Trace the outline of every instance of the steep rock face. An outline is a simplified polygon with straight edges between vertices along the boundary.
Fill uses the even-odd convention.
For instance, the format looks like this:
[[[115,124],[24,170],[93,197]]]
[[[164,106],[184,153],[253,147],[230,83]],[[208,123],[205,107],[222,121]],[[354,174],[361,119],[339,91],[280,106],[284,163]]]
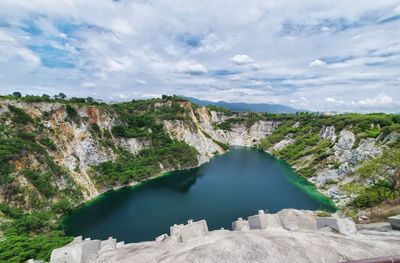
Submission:
[[[163,123],[165,129],[170,136],[184,142],[193,147],[199,152],[198,159],[199,164],[201,164],[208,161],[214,154],[223,152],[223,149],[210,138],[207,137],[201,130],[196,127],[189,127],[188,124],[180,120],[169,121],[165,120]]]
[[[335,153],[338,156],[342,156],[352,148],[355,142],[355,134],[350,131],[343,129],[345,130],[340,131],[339,138],[338,142],[336,143],[334,147]]]
[[[218,131],[216,135],[219,140],[225,143],[230,145],[249,146],[257,146],[261,139],[265,138],[267,135],[271,134],[274,129],[280,124],[274,121],[258,121],[248,128],[243,124],[236,124],[232,125],[231,131]]]
[[[150,147],[151,143],[150,141],[146,139],[128,138],[114,137],[114,140],[115,142],[118,146],[123,148],[134,154],[136,154],[140,152],[143,149]]]
[[[61,103],[49,103],[45,102],[35,103],[27,103],[19,101],[15,101],[1,100],[1,108],[3,113],[9,112],[7,106],[11,105],[22,109],[31,116],[40,120],[41,125],[47,129],[43,132],[57,147],[56,151],[50,150],[49,154],[54,157],[55,162],[63,167],[67,168],[76,183],[82,188],[82,191],[85,201],[98,195],[99,193],[88,173],[89,166],[94,165],[110,160],[114,160],[116,156],[112,148],[108,146],[101,145],[100,140],[96,134],[91,129],[92,125],[97,125],[101,133],[105,133],[110,134],[111,129],[116,123],[116,117],[113,112],[108,109],[94,106],[82,106],[72,105],[79,117],[79,120],[73,121],[69,120],[65,105]],[[111,137],[112,142],[132,153],[135,154],[149,145],[149,141],[141,141],[134,139]],[[26,165],[34,169],[36,160],[29,160]]]
[[[215,129],[214,126],[216,124],[228,120],[229,118],[236,117],[244,114],[239,114],[232,116],[227,116],[220,112],[209,111],[204,107],[196,110],[197,115],[199,118],[199,126],[208,134],[214,139],[218,141],[222,142],[228,145],[247,146],[255,146],[259,144],[260,140],[271,134],[273,131],[280,123],[276,121],[269,121],[261,120],[256,122],[249,127],[248,127],[243,123],[235,123],[231,125],[231,130],[227,130]]]

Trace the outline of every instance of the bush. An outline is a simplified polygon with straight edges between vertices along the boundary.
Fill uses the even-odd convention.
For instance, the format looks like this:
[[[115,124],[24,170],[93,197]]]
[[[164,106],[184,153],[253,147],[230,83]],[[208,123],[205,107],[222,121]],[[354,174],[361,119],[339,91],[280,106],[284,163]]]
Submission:
[[[48,137],[44,137],[39,140],[39,143],[51,150],[54,151],[58,148],[56,146]]]
[[[98,135],[96,136],[101,137],[102,135],[102,133],[100,127],[97,125],[99,124],[93,123],[90,126],[90,130],[91,130],[93,134]]]
[[[126,137],[126,133],[125,128],[121,125],[116,125],[118,126],[113,126],[111,130],[112,134],[115,136],[122,137]]]
[[[68,118],[76,122],[78,120],[79,116],[77,112],[72,106],[68,105],[66,105],[66,110]]]
[[[33,122],[33,120],[30,115],[27,114],[24,110],[11,105],[8,105],[9,110],[13,113],[12,121],[17,124],[21,124],[24,125]]]
[[[52,174],[48,173],[40,173],[36,171],[28,170],[27,169],[24,173],[26,178],[35,186],[35,188],[47,198],[52,197],[56,194],[56,190],[54,186],[51,185],[52,180],[53,182],[53,178]]]

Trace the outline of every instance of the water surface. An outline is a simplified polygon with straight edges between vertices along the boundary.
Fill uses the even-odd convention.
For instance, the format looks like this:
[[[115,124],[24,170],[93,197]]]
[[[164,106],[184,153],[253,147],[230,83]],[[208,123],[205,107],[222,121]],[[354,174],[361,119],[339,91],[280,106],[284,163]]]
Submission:
[[[75,236],[81,235],[92,238],[105,239],[111,236],[126,242],[134,242],[150,240],[163,233],[169,233],[169,227],[174,224],[184,223],[189,219],[206,219],[210,229],[231,228],[231,222],[238,217],[245,217],[255,214],[260,209],[266,209],[273,213],[285,208],[291,208],[315,210],[334,210],[331,201],[314,191],[312,187],[303,179],[298,176],[285,162],[278,160],[268,154],[253,148],[236,147],[231,149],[228,153],[214,158],[208,163],[194,169],[174,172],[147,182],[139,186],[125,188],[103,194],[83,207],[77,209],[63,220],[67,234]]]

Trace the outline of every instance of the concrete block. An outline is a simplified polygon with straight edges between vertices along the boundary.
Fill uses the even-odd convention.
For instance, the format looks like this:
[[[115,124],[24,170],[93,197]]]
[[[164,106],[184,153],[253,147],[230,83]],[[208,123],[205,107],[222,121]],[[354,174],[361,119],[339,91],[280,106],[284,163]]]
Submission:
[[[278,215],[283,228],[288,230],[311,231],[315,231],[319,228],[317,228],[316,216],[313,211],[303,210],[288,209],[284,209],[280,211],[276,214]]]
[[[388,220],[391,225],[392,229],[396,230],[400,230],[400,215],[395,215],[397,216],[392,216],[388,218]]]
[[[249,222],[246,220],[241,219],[243,218],[238,218],[238,220],[233,222],[232,225],[232,229],[235,231],[246,231],[250,230]]]
[[[124,246],[125,244],[125,242],[123,241],[118,242],[116,244],[116,248],[119,248]]]
[[[277,228],[282,228],[282,226],[278,215],[276,214],[266,214],[264,211],[260,210],[257,215],[252,216],[248,217],[248,220],[250,229],[258,229]]]
[[[90,262],[94,260],[98,255],[100,248],[100,240],[87,240],[77,243],[70,242],[72,243],[68,245],[54,250],[53,249],[51,256],[50,263],[79,263]]]
[[[107,240],[101,241],[101,250],[105,251],[106,250],[111,250],[116,248],[116,243],[117,243],[116,241],[118,240],[111,238],[113,237],[109,237]]]
[[[155,241],[158,242],[162,242],[166,240],[169,236],[167,234],[163,234],[155,238]]]
[[[186,225],[181,228],[181,238],[182,242],[185,242],[192,239],[206,235],[208,232],[208,228],[207,224],[205,220],[201,220],[196,222],[190,223]]]
[[[323,228],[328,227],[344,235],[349,235],[357,233],[356,226],[353,220],[349,218],[345,218],[325,217],[318,217],[317,220],[317,225],[318,229],[322,229]]]
[[[181,241],[180,238],[180,229],[185,225],[181,224],[177,225],[178,224],[174,224],[174,225],[170,227],[170,236],[174,239]]]
[[[178,241],[183,242],[202,236],[203,236],[208,233],[208,228],[207,224],[205,220],[201,220],[196,222],[193,222],[193,220],[189,220],[187,225],[179,224],[181,225],[175,225],[170,227],[170,237]]]
[[[265,229],[267,226],[267,218],[265,213],[263,210],[259,210],[257,215],[251,216],[248,217],[248,221],[250,229]]]

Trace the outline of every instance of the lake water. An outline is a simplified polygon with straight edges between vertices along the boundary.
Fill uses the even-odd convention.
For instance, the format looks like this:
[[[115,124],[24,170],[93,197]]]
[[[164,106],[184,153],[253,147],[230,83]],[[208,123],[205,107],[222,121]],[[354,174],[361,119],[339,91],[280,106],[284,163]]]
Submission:
[[[111,236],[126,242],[134,242],[152,240],[157,236],[164,233],[169,233],[169,227],[174,224],[185,223],[189,219],[199,220],[206,219],[210,230],[222,228],[231,229],[231,223],[239,217],[245,218],[250,215],[256,214],[259,209],[266,209],[270,212],[276,212],[284,208],[291,208],[315,210],[335,210],[334,206],[330,200],[316,192],[313,187],[295,173],[285,162],[276,159],[270,155],[254,148],[235,147],[225,154],[214,158],[208,163],[194,169],[179,171],[154,179],[135,187],[129,187],[105,193],[87,204],[73,211],[71,215],[64,218],[63,223],[68,235],[105,239]]]

